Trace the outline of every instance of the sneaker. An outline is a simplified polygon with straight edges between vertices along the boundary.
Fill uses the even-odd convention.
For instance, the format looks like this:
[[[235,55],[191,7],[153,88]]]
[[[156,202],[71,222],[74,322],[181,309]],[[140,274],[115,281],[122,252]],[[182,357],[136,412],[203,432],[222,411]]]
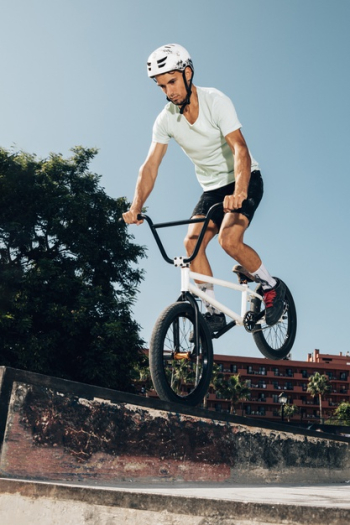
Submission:
[[[226,326],[226,319],[224,314],[223,313],[217,314],[211,314],[208,312],[203,315],[209,329],[211,335],[213,335],[215,331],[216,332],[217,332]]]
[[[281,317],[283,313],[284,307],[284,299],[286,291],[286,287],[282,281],[278,280],[274,288],[263,291],[263,295],[265,306],[265,316],[267,325],[271,326],[277,323]]]
[[[209,329],[209,330],[211,337],[212,337],[215,332],[217,332],[226,326],[226,319],[224,314],[223,313],[217,314],[211,314],[208,312],[203,315],[203,316]],[[193,343],[194,341],[194,334],[191,330],[191,332],[189,336],[189,342]]]

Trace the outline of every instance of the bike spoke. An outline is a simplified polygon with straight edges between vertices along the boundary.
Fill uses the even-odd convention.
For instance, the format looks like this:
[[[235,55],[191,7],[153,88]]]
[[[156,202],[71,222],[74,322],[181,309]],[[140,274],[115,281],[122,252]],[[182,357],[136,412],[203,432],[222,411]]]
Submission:
[[[191,393],[198,385],[202,375],[203,365],[203,356],[201,350],[201,341],[198,356],[194,355],[194,344],[192,340],[194,328],[192,321],[186,317],[182,316],[175,319],[169,327],[164,340],[163,360],[167,378],[171,388],[180,396],[184,397]]]

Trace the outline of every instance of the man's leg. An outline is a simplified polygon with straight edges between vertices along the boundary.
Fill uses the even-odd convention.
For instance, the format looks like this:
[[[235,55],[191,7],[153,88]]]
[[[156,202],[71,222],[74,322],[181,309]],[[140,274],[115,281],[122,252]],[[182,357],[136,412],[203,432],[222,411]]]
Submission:
[[[283,313],[284,305],[285,285],[279,281],[276,281],[269,273],[264,266],[258,254],[249,246],[244,243],[244,234],[249,224],[249,220],[243,214],[235,213],[226,213],[219,234],[219,241],[224,250],[232,257],[243,266],[262,284],[266,311],[266,320],[267,324],[272,325],[278,321]]]
[[[191,264],[191,270],[195,272],[210,276],[212,276],[212,271],[206,255],[206,249],[209,243],[218,232],[218,229],[214,222],[210,221],[198,254]],[[184,241],[187,254],[189,257],[193,252],[204,223],[195,223],[189,225],[188,231]],[[199,218],[202,216],[195,216],[194,218]]]
[[[233,258],[243,266],[251,273],[257,272],[262,263],[262,262],[258,254],[249,246],[244,243],[244,234],[249,224],[249,220],[243,214],[237,213],[226,213],[219,234],[219,242],[223,249]]]
[[[191,263],[191,270],[204,275],[213,276],[211,267],[206,255],[206,249],[209,243],[218,232],[218,228],[214,222],[210,221],[197,256]],[[225,316],[208,303],[204,302],[207,312],[204,316],[212,334],[225,326],[226,322]],[[192,255],[203,225],[202,223],[189,224],[187,235],[184,242],[188,256]],[[211,297],[215,299],[213,285],[202,281],[196,280],[197,285]],[[192,218],[198,218],[203,216],[196,216]]]

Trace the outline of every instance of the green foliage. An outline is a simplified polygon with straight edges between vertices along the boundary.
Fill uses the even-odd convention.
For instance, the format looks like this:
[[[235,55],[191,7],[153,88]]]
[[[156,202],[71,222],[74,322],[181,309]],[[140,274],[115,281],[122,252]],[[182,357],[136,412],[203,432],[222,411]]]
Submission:
[[[348,402],[342,402],[344,403],[340,403],[334,413],[334,416],[337,422],[337,424],[346,426],[350,424],[350,403]]]
[[[314,397],[318,396],[319,400],[320,412],[320,420],[323,421],[322,410],[322,397],[330,390],[330,386],[328,378],[325,374],[320,374],[319,372],[315,372],[309,379],[308,383],[307,392],[314,396]]]
[[[213,389],[217,391],[219,390],[220,384],[224,378],[224,376],[220,370],[220,366],[215,363],[214,362],[213,367],[212,375],[210,383],[209,388],[212,387]],[[207,395],[204,397],[203,402],[203,408],[207,408],[208,403],[209,391],[208,391]]]
[[[231,375],[229,379],[225,379],[221,374],[217,373],[214,384],[214,387],[217,392],[222,395],[223,398],[230,401],[230,413],[233,414],[235,410],[235,405],[240,401],[244,400],[249,399],[250,395],[250,389],[247,385],[247,381],[242,381],[239,374]]]
[[[148,356],[143,353],[141,353],[139,361],[137,362],[132,371],[131,375],[133,382],[141,383],[144,388],[148,391],[153,389],[153,385],[149,365],[149,360]]]
[[[299,412],[299,409],[297,405],[291,404],[287,404],[283,406],[283,416],[288,420],[286,421],[290,421],[291,416],[292,417]],[[282,407],[280,407],[279,414],[282,415]]]
[[[170,377],[171,388],[179,395],[181,394],[182,386],[188,382],[193,382],[195,378],[195,375],[192,369],[188,360],[186,359],[181,359],[179,360],[173,360],[171,363],[171,368],[168,372]]]
[[[99,184],[100,177],[88,171],[89,162],[97,154],[96,150],[76,147],[71,158],[65,159],[60,155],[52,154],[45,161],[23,152],[13,153],[0,148],[0,364],[112,388],[129,389],[130,370],[138,358],[138,352],[142,344],[137,323],[131,319],[131,309],[142,274],[134,265],[144,254],[144,249],[133,243],[124,223],[119,221],[121,214],[129,207],[124,199],[112,199]]]

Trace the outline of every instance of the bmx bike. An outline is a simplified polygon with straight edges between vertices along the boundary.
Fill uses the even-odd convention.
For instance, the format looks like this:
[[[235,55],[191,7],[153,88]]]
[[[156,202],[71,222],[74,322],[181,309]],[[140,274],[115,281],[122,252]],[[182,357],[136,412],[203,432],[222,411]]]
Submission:
[[[165,308],[156,321],[151,338],[149,352],[150,371],[154,387],[160,399],[171,402],[195,406],[202,402],[209,388],[213,370],[213,348],[212,339],[217,339],[236,326],[243,326],[247,332],[251,333],[258,348],[265,357],[274,360],[284,359],[290,352],[296,336],[297,318],[293,297],[287,286],[284,301],[284,309],[281,318],[272,326],[266,325],[262,289],[259,283],[254,290],[249,287],[255,279],[241,266],[233,267],[239,279],[238,284],[190,271],[190,264],[198,254],[207,227],[214,212],[221,204],[214,204],[205,217],[186,220],[154,224],[149,216],[143,213],[138,215],[138,220],[146,220],[165,261],[181,269],[181,292],[176,302]],[[204,222],[193,252],[190,256],[170,258],[166,252],[157,231],[158,229],[200,222]],[[195,279],[201,282],[209,283],[228,288],[241,293],[241,314],[237,313],[210,296],[196,285]],[[232,320],[212,335],[200,310],[200,300],[205,300]]]

